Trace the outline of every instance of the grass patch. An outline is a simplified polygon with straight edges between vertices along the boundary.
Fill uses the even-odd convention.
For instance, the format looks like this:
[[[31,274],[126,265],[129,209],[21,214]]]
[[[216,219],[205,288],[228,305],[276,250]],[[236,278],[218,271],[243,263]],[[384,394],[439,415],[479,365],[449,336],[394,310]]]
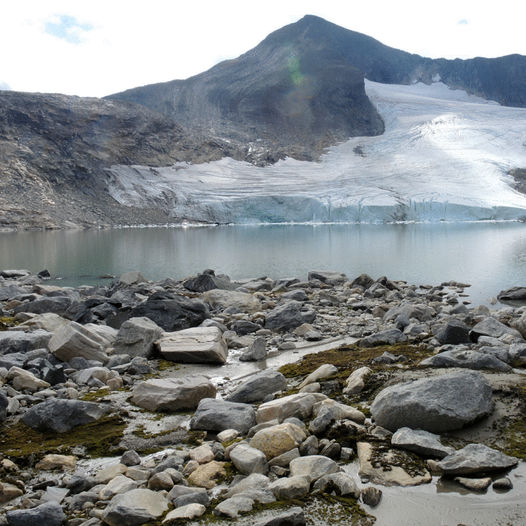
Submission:
[[[74,448],[84,447],[87,455],[94,457],[99,457],[117,454],[124,451],[118,447],[126,428],[126,423],[119,415],[110,415],[95,422],[77,427],[66,433],[41,432],[33,429],[21,422],[11,425],[2,425],[0,441],[0,452],[4,455],[12,458],[22,465],[32,465],[40,460],[45,455],[51,453],[70,454]]]

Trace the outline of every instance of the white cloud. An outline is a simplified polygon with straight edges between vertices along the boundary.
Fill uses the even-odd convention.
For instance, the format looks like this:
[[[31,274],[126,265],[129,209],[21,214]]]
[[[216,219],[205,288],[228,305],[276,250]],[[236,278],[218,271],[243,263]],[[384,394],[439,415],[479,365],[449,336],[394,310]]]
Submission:
[[[512,53],[526,54],[526,44],[521,27],[526,8],[513,0],[502,0],[497,11],[491,5],[469,0],[461,1],[445,0],[433,10],[414,0],[371,0],[366,4],[336,0],[288,0],[269,0],[263,5],[230,0],[203,0],[196,2],[117,0],[45,0],[21,0],[0,3],[0,47],[10,52],[2,54],[2,77],[15,90],[60,92],[79,95],[100,96],[140,85],[191,76],[207,69],[224,57],[233,58],[253,47],[270,32],[299,19],[305,14],[316,14],[344,27],[368,34],[388,45],[430,57],[465,58],[476,56],[497,56]],[[463,19],[470,20],[468,25],[457,23]]]
[[[11,89],[9,85],[5,82],[0,81],[0,90],[9,90]]]

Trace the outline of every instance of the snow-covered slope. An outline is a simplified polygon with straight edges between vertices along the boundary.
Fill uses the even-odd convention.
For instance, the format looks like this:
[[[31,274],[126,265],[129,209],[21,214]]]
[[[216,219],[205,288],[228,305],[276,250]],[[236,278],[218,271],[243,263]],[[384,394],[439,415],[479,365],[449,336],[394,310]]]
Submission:
[[[388,85],[366,81],[366,92],[385,121],[386,133],[376,137],[357,137],[333,148],[316,163],[288,159],[267,167],[259,167],[227,158],[210,163],[194,165],[181,164],[164,168],[116,165],[110,170],[109,189],[111,195],[121,204],[145,207],[160,207],[173,215],[174,221],[181,220],[225,223],[286,222],[358,222],[517,219],[526,217],[526,197],[511,188],[512,178],[506,173],[512,168],[526,168],[526,109],[504,107],[450,88],[439,82],[430,85],[418,84],[410,86]]]

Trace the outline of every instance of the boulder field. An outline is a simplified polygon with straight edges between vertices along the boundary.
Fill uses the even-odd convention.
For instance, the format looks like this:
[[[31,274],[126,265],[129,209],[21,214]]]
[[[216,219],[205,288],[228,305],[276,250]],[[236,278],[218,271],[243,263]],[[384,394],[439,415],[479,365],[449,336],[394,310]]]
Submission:
[[[334,523],[351,516],[354,524],[371,526],[386,486],[411,487],[441,481],[480,495],[493,486],[497,498],[521,483],[517,467],[526,456],[526,378],[526,306],[472,306],[465,292],[469,285],[453,282],[430,286],[362,275],[352,280],[338,272],[312,271],[306,280],[259,278],[236,282],[211,270],[184,280],[149,281],[139,272],[129,272],[109,284],[71,288],[50,284],[46,272],[35,275],[25,270],[0,270],[0,525],[92,526],[207,524],[211,521],[266,526],[318,524],[329,516]]]

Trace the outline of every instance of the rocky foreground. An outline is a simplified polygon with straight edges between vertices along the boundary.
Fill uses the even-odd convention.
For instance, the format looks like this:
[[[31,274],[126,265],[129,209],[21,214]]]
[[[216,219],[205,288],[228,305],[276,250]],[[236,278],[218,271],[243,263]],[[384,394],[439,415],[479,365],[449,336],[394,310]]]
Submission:
[[[375,506],[382,506],[382,486],[435,484],[438,478],[473,492],[485,492],[489,487],[513,493],[516,467],[526,454],[526,394],[524,368],[526,361],[526,307],[472,307],[463,291],[468,285],[452,282],[437,286],[415,285],[362,275],[352,281],[340,273],[310,272],[308,280],[263,278],[235,282],[210,270],[183,281],[150,282],[137,272],[127,273],[107,286],[68,288],[47,284],[47,271],[35,275],[23,270],[0,270],[0,455],[0,524],[54,526],[65,524],[73,526],[207,523],[227,520],[268,526],[314,524],[345,520],[345,524],[373,524]],[[279,370],[268,365],[281,362]]]

